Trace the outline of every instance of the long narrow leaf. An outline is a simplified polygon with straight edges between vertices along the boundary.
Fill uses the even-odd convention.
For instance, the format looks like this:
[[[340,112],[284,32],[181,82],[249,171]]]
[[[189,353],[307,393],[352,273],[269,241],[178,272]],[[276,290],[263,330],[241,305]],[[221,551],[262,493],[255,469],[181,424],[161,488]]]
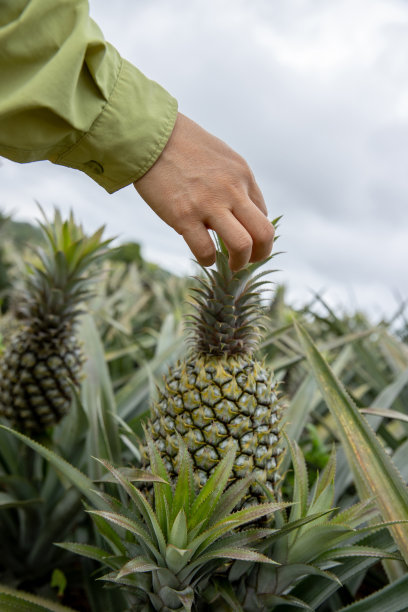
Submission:
[[[341,612],[385,612],[402,612],[407,610],[408,574],[377,592],[345,608],[341,608]]]
[[[93,545],[67,542],[57,543],[55,545],[71,552],[97,561],[104,564],[113,569],[118,569],[116,564],[110,562],[110,558],[114,558],[111,553],[107,552],[107,551]]]
[[[305,330],[295,323],[302,344],[323,396],[336,421],[338,432],[352,470],[361,499],[374,496],[384,519],[388,521],[403,521],[408,520],[408,491],[399,473],[377,438],[364,419],[340,382],[335,376],[326,362],[316,348]],[[408,526],[405,522],[390,527],[391,532],[406,562],[408,562]]]
[[[193,527],[203,520],[210,520],[212,514],[215,509],[223,491],[231,474],[236,452],[236,447],[231,446],[228,450],[225,455],[196,498],[191,509],[191,519],[189,516],[189,528]]]
[[[75,612],[75,611],[56,602],[49,601],[44,598],[36,596],[32,594],[17,590],[0,584],[0,611],[5,612]]]
[[[159,562],[163,562],[159,551],[156,547],[150,536],[144,528],[134,520],[122,515],[115,513],[103,511],[94,511],[90,510],[88,513],[101,517],[116,526],[118,526],[138,537],[143,544],[147,547]]]
[[[126,491],[138,509],[143,518],[145,523],[149,529],[151,542],[155,538],[159,549],[162,555],[164,555],[166,546],[163,533],[153,509],[142,493],[124,477],[120,471],[104,460],[99,460],[107,470],[109,470],[112,474]],[[168,486],[167,484],[159,486]]]
[[[93,490],[94,486],[93,481],[61,457],[49,449],[21,433],[6,426],[0,425],[0,428],[17,437],[43,457],[74,486],[96,507],[102,509],[106,507],[100,497]]]

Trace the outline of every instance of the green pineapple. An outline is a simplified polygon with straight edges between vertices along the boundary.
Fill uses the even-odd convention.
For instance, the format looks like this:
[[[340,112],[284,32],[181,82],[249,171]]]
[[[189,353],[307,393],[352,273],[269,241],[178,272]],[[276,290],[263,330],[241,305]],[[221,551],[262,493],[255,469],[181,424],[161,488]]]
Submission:
[[[68,221],[63,222],[57,210],[52,224],[46,219],[41,225],[47,248],[38,250],[38,262],[31,265],[22,293],[16,300],[16,313],[20,324],[8,343],[0,361],[0,415],[4,416],[17,428],[28,433],[39,432],[59,421],[69,409],[72,398],[72,385],[78,385],[82,361],[81,350],[75,335],[75,323],[81,312],[80,303],[90,295],[89,286],[91,280],[86,273],[87,269],[101,254],[109,241],[100,242],[104,227],[89,237],[85,236],[81,226],[76,225],[72,213]]]
[[[281,407],[273,374],[253,356],[261,334],[263,313],[260,303],[259,287],[265,284],[265,271],[252,276],[262,263],[250,264],[238,272],[232,272],[228,265],[228,252],[220,243],[216,258],[216,268],[209,271],[204,268],[205,276],[198,279],[200,284],[196,289],[195,314],[191,315],[189,326],[191,351],[186,359],[170,369],[158,398],[151,408],[151,421],[147,427],[164,458],[167,468],[173,476],[178,472],[177,460],[180,435],[184,440],[193,459],[196,477],[203,486],[224,455],[230,443],[235,442],[238,448],[232,476],[233,480],[253,474],[258,482],[274,491],[279,478],[278,469],[281,452],[279,427]],[[251,486],[251,497],[263,498],[262,488],[257,484]]]

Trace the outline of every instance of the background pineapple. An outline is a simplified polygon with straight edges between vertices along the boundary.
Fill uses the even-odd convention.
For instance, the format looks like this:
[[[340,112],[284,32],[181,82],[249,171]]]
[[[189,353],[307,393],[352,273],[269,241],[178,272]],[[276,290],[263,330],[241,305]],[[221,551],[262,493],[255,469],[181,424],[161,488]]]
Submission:
[[[151,410],[151,420],[148,429],[164,457],[168,469],[173,475],[178,472],[177,458],[179,446],[179,435],[183,438],[193,459],[196,475],[201,485],[207,481],[232,441],[236,443],[237,453],[233,469],[233,480],[253,473],[257,480],[273,491],[278,477],[278,465],[281,452],[279,428],[281,405],[278,399],[277,388],[272,372],[252,356],[259,340],[263,313],[260,303],[259,287],[266,283],[262,278],[267,272],[252,275],[261,264],[254,263],[237,272],[232,272],[228,265],[228,252],[220,243],[216,258],[216,268],[209,271],[203,268],[205,275],[194,290],[196,294],[195,312],[189,320],[189,336],[191,351],[188,357],[171,369],[164,381],[164,386]],[[262,498],[262,489],[253,484],[251,494]]]
[[[72,384],[78,385],[82,360],[80,348],[75,335],[75,323],[80,313],[80,303],[89,296],[89,285],[92,280],[86,273],[90,265],[101,255],[109,241],[101,241],[103,227],[89,237],[85,236],[81,226],[76,225],[72,213],[68,221],[63,222],[57,210],[52,224],[46,219],[41,225],[46,245],[44,249],[38,249],[38,262],[29,267],[29,275],[20,294],[15,299],[16,315],[20,322],[17,330],[10,339],[0,360],[0,415],[4,415],[16,428],[29,433],[40,431],[60,420],[70,407],[72,396]]]

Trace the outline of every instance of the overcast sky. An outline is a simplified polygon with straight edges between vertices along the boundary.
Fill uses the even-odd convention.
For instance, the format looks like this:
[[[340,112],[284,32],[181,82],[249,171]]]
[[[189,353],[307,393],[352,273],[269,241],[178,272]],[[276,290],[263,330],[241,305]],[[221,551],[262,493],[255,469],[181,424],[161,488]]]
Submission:
[[[283,214],[278,247],[286,252],[275,262],[282,271],[274,279],[287,285],[296,304],[323,288],[330,303],[363,308],[375,315],[396,310],[395,294],[408,299],[408,4],[407,0],[202,0],[91,0],[91,13],[109,41],[151,78],[157,80],[178,99],[180,110],[225,141],[247,159],[264,194],[271,218]],[[106,222],[109,234],[141,242],[145,256],[179,273],[191,271],[190,253],[178,234],[163,224],[129,186],[111,196],[80,172],[51,165],[47,162],[20,165],[4,160],[0,172],[0,207],[16,212],[16,218],[32,219],[37,216],[36,199],[49,211],[55,203],[65,211],[71,207],[90,230]]]

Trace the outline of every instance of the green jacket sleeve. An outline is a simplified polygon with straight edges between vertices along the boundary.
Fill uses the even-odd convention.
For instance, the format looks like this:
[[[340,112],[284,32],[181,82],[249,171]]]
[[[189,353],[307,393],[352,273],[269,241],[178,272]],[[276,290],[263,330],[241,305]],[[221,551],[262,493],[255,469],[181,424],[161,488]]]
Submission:
[[[89,18],[88,0],[0,0],[0,155],[18,162],[44,160],[81,170],[111,193],[140,178],[154,163],[163,149],[173,129],[177,113],[177,102],[161,86],[145,77],[139,70],[121,57],[112,45],[105,41],[99,27]]]

